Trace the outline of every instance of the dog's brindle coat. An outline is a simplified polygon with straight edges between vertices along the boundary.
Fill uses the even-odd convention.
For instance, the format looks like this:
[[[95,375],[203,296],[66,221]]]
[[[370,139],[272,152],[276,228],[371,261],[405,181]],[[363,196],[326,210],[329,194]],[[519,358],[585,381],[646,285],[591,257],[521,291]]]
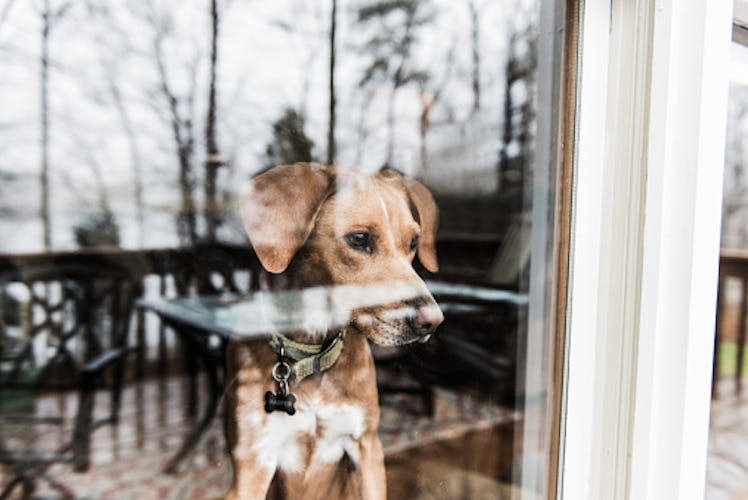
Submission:
[[[269,272],[268,283],[271,289],[304,289],[310,287],[346,285],[362,286],[392,282],[409,285],[411,298],[396,297],[376,305],[352,310],[342,355],[329,370],[306,379],[291,388],[297,398],[297,412],[293,417],[281,412],[266,413],[263,408],[263,394],[277,388],[269,373],[278,357],[266,340],[235,340],[229,344],[227,364],[229,381],[227,430],[234,466],[234,480],[227,499],[261,499],[267,496],[303,500],[348,498],[383,499],[387,495],[382,447],[378,437],[379,407],[374,364],[368,341],[385,345],[400,345],[428,338],[444,317],[412,265],[416,253],[425,268],[436,273],[435,235],[438,215],[433,198],[424,186],[387,168],[374,175],[312,164],[275,167],[253,179],[241,202],[242,217],[251,242],[263,267]],[[318,344],[340,331],[336,328],[325,332],[298,331],[289,336],[295,340]]]

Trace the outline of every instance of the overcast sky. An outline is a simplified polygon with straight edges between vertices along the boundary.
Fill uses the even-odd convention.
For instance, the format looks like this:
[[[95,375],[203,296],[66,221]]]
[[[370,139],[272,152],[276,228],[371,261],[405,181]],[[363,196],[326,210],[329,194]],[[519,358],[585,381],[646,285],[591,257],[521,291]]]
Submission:
[[[139,247],[138,229],[134,227],[132,148],[111,97],[110,81],[115,81],[136,131],[136,142],[144,167],[144,195],[148,212],[143,245],[159,246],[176,244],[173,216],[177,202],[175,153],[152,55],[154,31],[141,14],[155,4],[155,11],[173,19],[175,25],[164,41],[168,79],[180,98],[188,94],[195,81],[196,172],[201,175],[209,35],[208,0],[76,0],[49,0],[53,11],[63,10],[50,32],[50,109],[53,248],[74,248],[71,226],[96,209],[103,191],[121,225],[123,246]],[[328,116],[327,109],[329,0],[219,0],[221,11],[219,69],[219,143],[233,169],[222,173],[221,185],[235,187],[264,165],[264,150],[271,136],[271,125],[285,106],[306,112],[306,130],[316,144],[315,153],[324,159]],[[41,226],[38,219],[40,151],[39,62],[42,0],[0,0],[0,139],[0,197],[6,211],[0,219],[0,252],[38,250],[41,245]],[[338,37],[338,163],[375,169],[384,162],[386,86],[363,89],[358,85],[368,54],[362,48],[370,32],[355,23],[354,7],[363,2],[339,0]],[[444,86],[443,96],[431,115],[435,124],[451,123],[436,131],[428,147],[436,152],[460,132],[470,113],[472,98],[470,76],[471,52],[468,1],[433,0],[436,18],[420,32],[415,51],[416,65],[431,73],[431,86]],[[480,26],[482,101],[479,129],[497,130],[501,117],[505,55],[510,28],[529,23],[536,14],[533,2],[476,0],[481,7]],[[414,86],[398,92],[395,165],[408,173],[418,165],[420,103]],[[489,143],[456,157],[439,154],[449,163],[434,161],[432,177],[448,177],[447,185],[480,188],[487,183],[469,170],[492,169],[498,144],[492,136]],[[365,115],[361,111],[369,91],[373,97]],[[109,19],[96,11],[102,5],[108,7]],[[447,64],[450,47],[454,47],[451,64]],[[367,138],[360,141],[362,124]]]

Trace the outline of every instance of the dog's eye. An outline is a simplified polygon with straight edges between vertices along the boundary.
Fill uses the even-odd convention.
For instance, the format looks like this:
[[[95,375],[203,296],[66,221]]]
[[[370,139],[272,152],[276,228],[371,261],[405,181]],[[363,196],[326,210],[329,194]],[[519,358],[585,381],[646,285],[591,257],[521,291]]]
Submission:
[[[350,233],[345,236],[346,241],[353,249],[361,251],[368,253],[372,253],[373,249],[373,244],[372,239],[369,233],[365,232],[358,232],[356,233]]]
[[[418,235],[414,235],[411,240],[410,244],[410,248],[409,246],[411,252],[416,250],[418,246],[419,242],[419,237]]]

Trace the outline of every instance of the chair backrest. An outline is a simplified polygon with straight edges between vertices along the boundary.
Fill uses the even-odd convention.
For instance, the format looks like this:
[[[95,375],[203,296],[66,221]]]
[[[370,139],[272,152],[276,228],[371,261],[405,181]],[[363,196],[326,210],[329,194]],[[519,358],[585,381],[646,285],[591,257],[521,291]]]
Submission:
[[[160,276],[159,290],[161,295],[177,296],[235,294],[243,294],[258,289],[260,265],[254,253],[248,245],[236,246],[217,244],[198,244],[188,248],[161,251],[150,256],[150,270],[144,274]]]
[[[504,237],[504,242],[499,249],[487,273],[487,281],[490,283],[516,289],[521,275],[529,265],[531,232],[530,221],[518,216],[509,226]]]
[[[0,388],[18,388],[48,389],[69,388],[76,383],[82,365],[107,349],[124,346],[127,342],[132,306],[141,286],[134,277],[116,268],[100,266],[69,266],[57,264],[19,268],[0,275]]]
[[[224,293],[247,293],[247,288],[239,285],[236,274],[238,270],[250,270],[254,271],[253,267],[259,267],[259,263],[252,252],[248,249],[239,256],[229,248],[218,245],[196,245],[190,249],[187,265],[197,293],[201,295],[218,295]]]

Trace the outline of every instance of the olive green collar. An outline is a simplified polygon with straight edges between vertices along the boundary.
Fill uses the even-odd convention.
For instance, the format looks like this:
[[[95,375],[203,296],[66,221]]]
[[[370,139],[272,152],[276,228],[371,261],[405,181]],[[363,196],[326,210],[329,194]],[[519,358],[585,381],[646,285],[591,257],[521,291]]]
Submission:
[[[321,344],[306,344],[292,340],[279,333],[273,333],[269,343],[276,353],[280,353],[283,347],[285,357],[293,360],[292,370],[295,383],[299,383],[308,376],[321,373],[331,368],[339,358],[342,352],[346,331],[344,327],[335,336]]]

